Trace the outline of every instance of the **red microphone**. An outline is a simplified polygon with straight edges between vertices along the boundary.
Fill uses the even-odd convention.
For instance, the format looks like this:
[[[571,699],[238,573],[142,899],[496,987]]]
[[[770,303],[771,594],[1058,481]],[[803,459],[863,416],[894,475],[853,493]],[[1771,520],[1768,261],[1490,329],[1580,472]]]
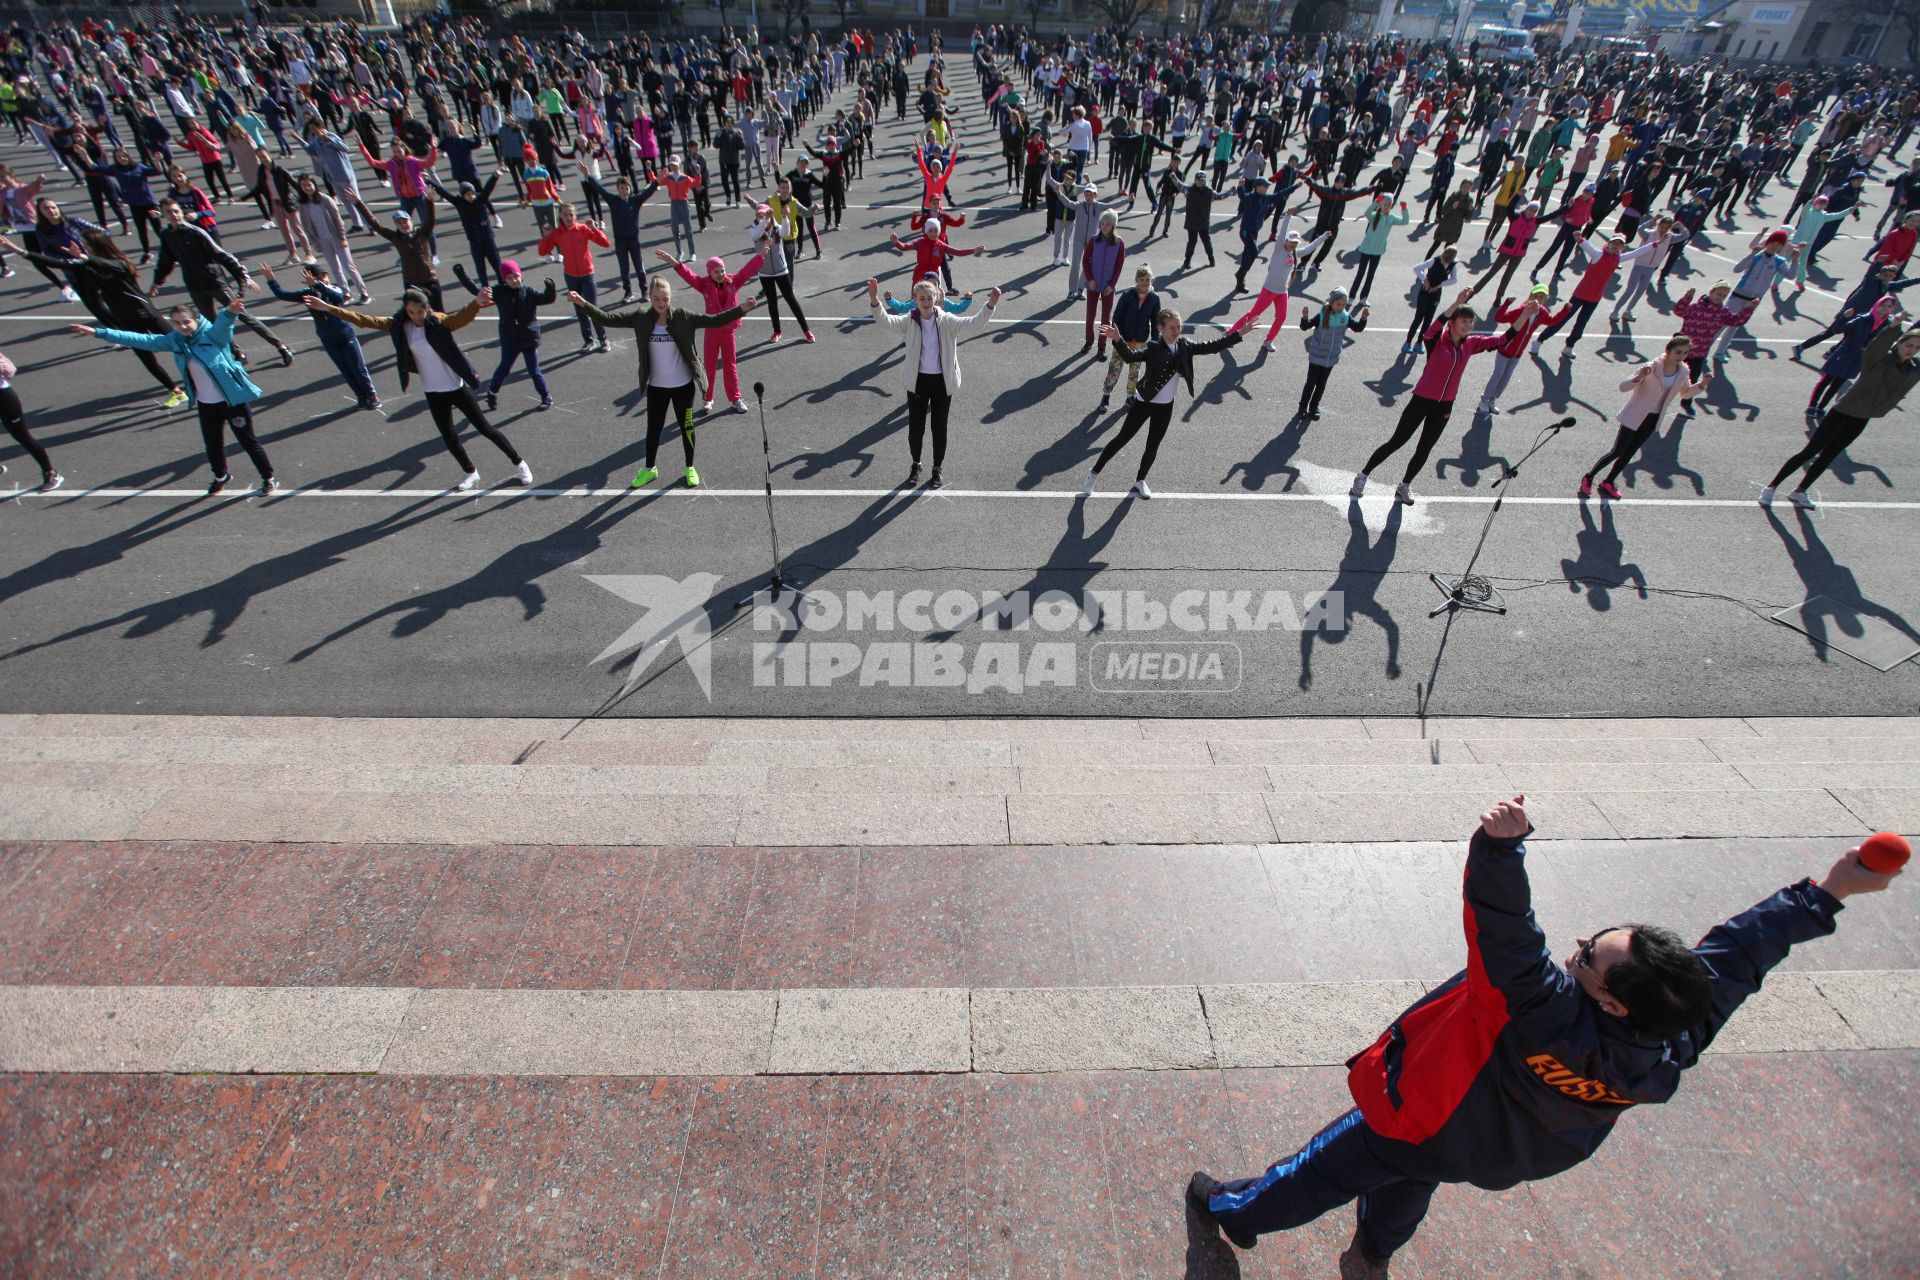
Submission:
[[[1911,851],[1909,842],[1897,833],[1881,832],[1870,836],[1860,844],[1858,855],[1859,861],[1866,869],[1879,874],[1889,874],[1902,868],[1909,859]]]

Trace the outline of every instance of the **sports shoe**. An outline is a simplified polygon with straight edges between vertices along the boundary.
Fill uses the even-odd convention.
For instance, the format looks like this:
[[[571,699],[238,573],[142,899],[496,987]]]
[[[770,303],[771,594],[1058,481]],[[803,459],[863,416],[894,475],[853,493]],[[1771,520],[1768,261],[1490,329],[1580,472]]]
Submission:
[[[610,351],[609,340],[603,336],[598,339],[595,349],[597,353],[605,354]]]
[[[1582,477],[1578,487],[1578,497],[1586,500],[1592,496],[1594,484],[1592,477],[1588,475]]]
[[[1204,1222],[1217,1227],[1229,1242],[1242,1250],[1250,1250],[1257,1246],[1257,1236],[1232,1230],[1215,1217],[1209,1207],[1211,1197],[1219,1191],[1220,1183],[1204,1171],[1195,1171],[1191,1177],[1186,1192],[1187,1199],[1196,1216]]]
[[[188,403],[190,398],[183,388],[175,388],[163,402],[162,407],[169,409],[177,408]]]
[[[498,407],[497,393],[490,389],[485,394],[486,407],[490,411],[497,411]]]
[[[1356,472],[1355,480],[1349,491],[1350,497],[1359,498],[1364,496],[1368,480],[1368,473],[1364,471]]]
[[[431,264],[437,266],[441,264],[441,259],[439,255],[436,254],[431,257]]]
[[[550,411],[554,406],[554,402],[550,396],[543,397],[536,406],[536,412],[542,412]]]
[[[686,466],[684,478],[686,486],[690,488],[700,487],[701,479],[697,470],[693,465]]]
[[[1413,346],[1413,354],[1418,355],[1422,355],[1426,353],[1426,348],[1424,342],[1416,341]]]
[[[920,482],[922,470],[920,462],[915,462],[911,464],[909,473],[905,483],[909,486],[917,485]]]
[[[464,492],[475,490],[480,481],[479,474],[475,470],[465,474],[455,487],[455,491]]]
[[[269,476],[262,481],[260,488],[260,493],[262,497],[272,496],[282,491],[284,487],[277,477]]]
[[[803,330],[803,337],[804,341],[810,344],[816,342],[816,338],[810,329]]]
[[[1614,484],[1609,481],[1603,481],[1597,486],[1599,494],[1605,499],[1612,501],[1622,500],[1620,492]]]
[[[944,481],[941,470],[938,466],[934,466],[930,476],[927,487],[931,490],[938,490],[944,487]]]
[[[1414,501],[1409,482],[1402,482],[1395,490],[1396,501],[1403,505],[1413,505]]]
[[[222,492],[228,485],[231,477],[225,476],[218,476],[211,481],[207,490],[207,495],[212,496]]]
[[[658,478],[658,468],[651,466],[647,466],[638,471],[633,478],[630,487],[635,488],[641,488],[649,485]]]
[[[1108,410],[1110,406],[1111,392],[1104,393],[1097,407],[1096,412],[1104,412]]]
[[[1789,499],[1794,507],[1804,510],[1816,510],[1816,504],[1804,490],[1797,489],[1790,492]]]
[[[51,492],[60,488],[65,482],[64,478],[58,471],[46,473],[40,488],[41,492]]]
[[[706,413],[711,413],[713,409],[713,400],[708,398],[701,404],[701,412]]]
[[[1090,467],[1085,474],[1080,492],[1083,497],[1090,496],[1095,492],[1096,472]]]
[[[1345,1251],[1340,1255],[1339,1262],[1341,1280],[1389,1280],[1389,1264],[1387,1260],[1374,1260],[1362,1248],[1357,1228],[1354,1237]]]
[[[377,396],[371,396],[359,402],[359,408],[364,411],[372,411],[377,412],[382,409],[382,404]]]
[[[1541,350],[1542,339],[1537,336],[1529,343],[1528,350],[1530,354],[1538,355]]]
[[[1131,491],[1144,500],[1149,500],[1154,496],[1146,480],[1142,479],[1136,481]]]
[[[1758,503],[1763,507],[1771,507],[1776,493],[1774,486],[1766,486],[1759,491]]]
[[[516,465],[515,480],[523,486],[531,486],[533,479],[529,464],[523,460]]]
[[[581,353],[589,353],[594,350],[595,344],[593,338],[587,338],[583,340],[579,349]]]
[[[1411,343],[1403,342],[1400,351],[1402,355],[1413,354],[1413,347]]]
[[[733,400],[731,407],[733,413],[738,414],[746,414],[748,409],[743,399]]]
[[[782,340],[782,335],[779,330],[775,330],[770,334],[769,341],[777,343]]]
[[[62,286],[60,290],[60,295],[63,301],[70,302],[78,302],[78,294],[70,287],[66,286]]]

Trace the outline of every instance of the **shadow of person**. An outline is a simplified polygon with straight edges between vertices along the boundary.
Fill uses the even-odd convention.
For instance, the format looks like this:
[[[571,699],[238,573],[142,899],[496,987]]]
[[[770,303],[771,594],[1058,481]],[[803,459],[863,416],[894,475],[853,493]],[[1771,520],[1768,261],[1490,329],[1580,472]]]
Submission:
[[[1394,360],[1377,379],[1365,380],[1363,384],[1375,393],[1383,407],[1391,407],[1402,392],[1408,390],[1414,383],[1413,371],[1419,358],[1411,354],[1403,352],[1396,355]]]
[[[1311,690],[1313,644],[1340,644],[1347,638],[1355,613],[1373,620],[1385,634],[1388,648],[1384,672],[1389,680],[1400,676],[1399,653],[1400,630],[1390,611],[1378,601],[1378,592],[1392,566],[1404,509],[1397,501],[1392,504],[1378,542],[1371,542],[1359,499],[1348,504],[1349,536],[1336,577],[1325,592],[1339,597],[1343,624],[1337,631],[1302,627],[1298,686],[1302,691]]]
[[[1615,527],[1613,509],[1610,503],[1599,503],[1599,517],[1596,523],[1592,502],[1582,502],[1580,509],[1582,528],[1576,535],[1576,559],[1562,559],[1562,572],[1571,593],[1578,594],[1586,587],[1588,605],[1596,612],[1607,612],[1612,606],[1611,592],[1632,582],[1641,600],[1647,599],[1647,580],[1639,565],[1623,563],[1624,547]]]
[[[1020,490],[1033,490],[1062,474],[1073,475],[1098,455],[1103,434],[1124,419],[1127,402],[1123,398],[1119,408],[1103,411],[1096,408],[1088,412],[1076,426],[1029,456],[1015,487]],[[1124,390],[1124,382],[1116,384],[1116,393]]]
[[[1184,1280],[1239,1280],[1242,1274],[1236,1252],[1220,1234],[1217,1227],[1201,1219],[1184,1194],[1180,1197],[1185,1208],[1186,1241]]]
[[[217,513],[226,503],[210,503],[200,497],[175,504],[149,515],[127,529],[115,531],[93,542],[60,547],[33,564],[26,565],[0,578],[0,605],[46,585],[71,584],[84,590],[86,574],[119,561],[139,547]]]
[[[828,449],[800,452],[774,465],[776,472],[789,472],[795,480],[809,479],[844,463],[854,463],[853,477],[863,476],[875,460],[877,448],[906,424],[908,411],[905,405],[896,405],[863,432],[845,439]]]
[[[1076,499],[1072,504],[1061,538],[1028,580],[1004,595],[1017,599],[1023,591],[1030,601],[1051,590],[1061,592],[1075,600],[1086,600],[1088,589],[1097,577],[1110,566],[1098,557],[1115,535],[1138,499],[1130,494],[1115,501],[1112,513],[1100,524],[1089,529],[1087,515],[1088,499]],[[925,637],[933,643],[944,643],[979,624],[986,615],[980,609],[950,628]],[[1090,618],[1090,632],[1104,631],[1104,619]]]
[[[1266,481],[1277,475],[1284,475],[1288,478],[1280,491],[1292,491],[1293,481],[1301,475],[1298,469],[1287,465],[1303,443],[1312,421],[1303,414],[1296,412],[1286,422],[1279,433],[1266,443],[1252,459],[1232,464],[1223,477],[1222,484],[1231,482],[1236,474],[1240,476],[1242,489],[1255,492],[1263,488]]]
[[[1222,404],[1228,392],[1250,402],[1254,399],[1252,391],[1245,385],[1245,376],[1249,366],[1243,366],[1234,360],[1235,348],[1230,348],[1220,353],[1220,363],[1211,377],[1197,387],[1181,416],[1182,423],[1191,421],[1196,410],[1203,404]],[[1256,356],[1254,363],[1258,363],[1260,357]]]
[[[1629,487],[1635,487],[1634,476],[1643,474],[1649,478],[1653,487],[1663,491],[1672,490],[1679,479],[1688,479],[1696,496],[1704,496],[1704,477],[1699,473],[1683,466],[1679,458],[1686,419],[1676,419],[1663,431],[1656,431],[1622,473],[1621,480]]]
[[[1,657],[14,657],[95,633],[125,626],[124,637],[135,639],[156,634],[189,619],[205,614],[208,625],[199,645],[207,649],[223,641],[248,608],[259,597],[340,564],[355,550],[435,517],[447,508],[442,498],[435,496],[409,505],[366,526],[354,528],[261,561],[247,564],[220,581],[164,598],[70,630],[48,640],[20,647]],[[149,531],[141,541],[165,531]]]
[[[1810,600],[1799,624],[1821,662],[1829,662],[1830,626],[1846,637],[1857,638],[1865,633],[1859,618],[1868,617],[1883,621],[1920,645],[1920,634],[1897,612],[1867,599],[1852,570],[1838,563],[1819,535],[1813,515],[1803,510],[1795,509],[1800,534],[1798,540],[1774,507],[1767,507],[1765,516],[1786,549]]]
[[[1058,391],[1064,376],[1064,371],[1088,358],[1076,349],[1054,366],[1024,381],[1007,388],[994,397],[979,422],[984,425],[999,421],[1027,410],[1036,408]]]
[[[1561,357],[1550,361],[1542,355],[1534,354],[1531,361],[1541,374],[1541,394],[1533,399],[1515,404],[1512,411],[1516,413],[1544,405],[1553,414],[1565,414],[1570,406],[1577,405],[1604,419],[1608,414],[1590,402],[1574,395],[1572,388],[1573,361]]]
[[[624,494],[604,500],[585,515],[542,536],[507,547],[482,569],[460,582],[393,601],[339,627],[291,655],[289,662],[302,662],[324,648],[388,617],[394,619],[390,635],[401,639],[421,633],[457,611],[494,600],[516,600],[521,606],[521,621],[531,621],[544,611],[547,595],[538,580],[600,549],[604,535],[619,521],[660,499],[667,491],[660,488],[637,498]],[[498,503],[464,519],[471,520],[519,505],[526,498]]]
[[[1456,457],[1437,459],[1434,464],[1436,477],[1444,479],[1451,468],[1459,471],[1462,484],[1470,488],[1477,487],[1482,472],[1491,472],[1497,481],[1509,461],[1505,456],[1491,454],[1491,438],[1494,419],[1492,414],[1477,411],[1472,414],[1466,431],[1460,438],[1460,452]]]

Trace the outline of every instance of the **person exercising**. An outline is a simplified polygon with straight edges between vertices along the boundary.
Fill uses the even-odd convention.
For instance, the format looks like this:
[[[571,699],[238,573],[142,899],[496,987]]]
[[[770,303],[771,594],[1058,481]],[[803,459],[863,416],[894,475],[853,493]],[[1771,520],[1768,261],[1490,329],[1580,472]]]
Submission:
[[[1591,1157],[1631,1106],[1667,1102],[1731,1015],[1796,944],[1835,932],[1835,917],[1851,894],[1884,890],[1899,873],[1878,874],[1860,863],[1858,846],[1844,852],[1819,883],[1805,877],[1715,928],[1691,949],[1667,929],[1641,924],[1616,924],[1579,939],[1563,963],[1556,963],[1532,912],[1524,839],[1533,832],[1520,794],[1487,810],[1468,845],[1463,889],[1467,968],[1408,1008],[1374,1044],[1349,1061],[1348,1087],[1356,1105],[1260,1176],[1223,1182],[1196,1171],[1186,1191],[1193,1210],[1242,1249],[1253,1248],[1261,1234],[1292,1229],[1358,1198],[1357,1232],[1339,1261],[1343,1280],[1383,1280],[1391,1255],[1413,1236],[1439,1183],[1461,1181],[1494,1191],[1561,1173]]]

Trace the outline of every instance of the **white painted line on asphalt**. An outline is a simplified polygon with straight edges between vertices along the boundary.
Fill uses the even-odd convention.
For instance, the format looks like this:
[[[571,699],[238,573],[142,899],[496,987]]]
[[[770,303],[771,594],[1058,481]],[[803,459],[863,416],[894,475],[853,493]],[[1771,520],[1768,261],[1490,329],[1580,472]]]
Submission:
[[[499,486],[463,493],[447,488],[341,489],[306,487],[284,489],[272,499],[420,499],[442,497],[458,500],[497,498],[595,499],[650,496],[693,498],[764,498],[763,488],[685,488],[677,485],[656,490],[634,490],[626,487],[549,489]],[[880,489],[776,488],[776,498],[869,500],[918,494],[929,501],[961,499],[1079,501],[1079,490],[966,490],[950,488],[937,491],[900,487]],[[206,498],[203,488],[103,488],[63,489],[46,495],[28,487],[0,493],[0,500],[40,498],[53,502],[81,499]],[[1344,507],[1348,499],[1340,495],[1282,492],[1169,492],[1156,490],[1152,502],[1322,503]],[[1758,505],[1754,499],[1628,497],[1621,505],[1690,508],[1750,508]],[[1920,501],[1820,500],[1818,509],[1920,511]],[[1508,496],[1506,505],[1571,507],[1608,505],[1571,496]],[[1489,505],[1497,499],[1488,493],[1415,497],[1418,505]],[[1117,488],[1093,495],[1095,499],[1110,501],[1129,499],[1130,490]],[[258,491],[231,491],[219,496],[222,502],[260,498]],[[1384,492],[1362,499],[1367,506],[1392,501]],[[1783,514],[1792,509],[1784,499],[1776,504]]]

